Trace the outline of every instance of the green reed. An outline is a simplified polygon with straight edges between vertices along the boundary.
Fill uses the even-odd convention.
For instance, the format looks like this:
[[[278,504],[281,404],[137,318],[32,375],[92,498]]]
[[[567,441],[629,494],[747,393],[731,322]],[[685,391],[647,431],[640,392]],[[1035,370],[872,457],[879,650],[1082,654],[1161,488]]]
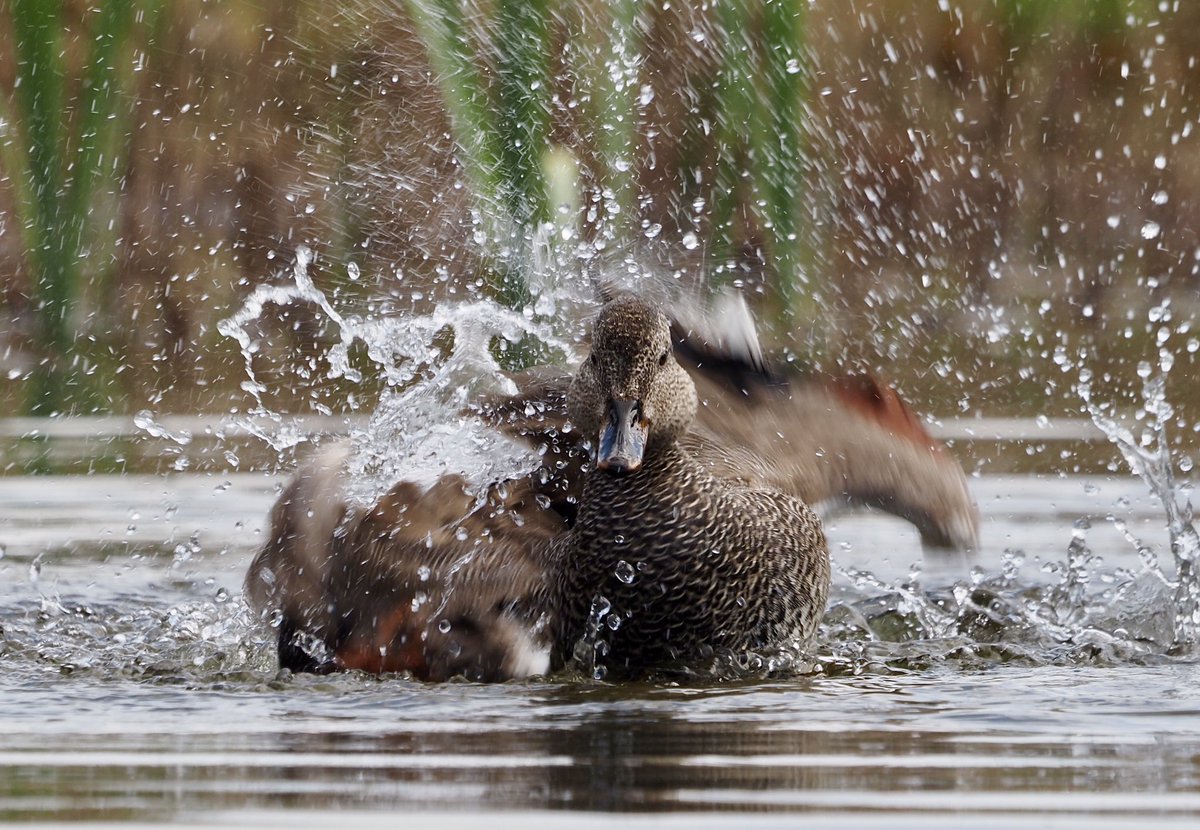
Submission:
[[[640,241],[639,145],[643,106],[641,92],[647,12],[634,0],[615,0],[591,8],[550,0],[498,0],[485,26],[491,26],[491,59],[480,54],[479,39],[467,24],[467,8],[457,0],[409,0],[408,6],[426,47],[451,117],[463,165],[480,199],[489,237],[509,244],[532,237],[535,227],[553,216],[544,164],[550,149],[551,64],[561,56],[579,107],[586,147],[571,150],[593,153],[591,209],[594,230],[624,251]],[[780,297],[776,307],[784,317],[795,311],[799,294],[796,287],[805,275],[809,241],[801,222],[804,105],[802,0],[723,0],[713,13],[725,41],[719,56],[713,112],[718,122],[716,170],[681,170],[685,178],[707,182],[713,212],[711,250],[730,262],[738,245],[736,215],[751,213],[772,240],[765,254]],[[521,260],[510,262],[504,295],[516,300],[528,294]],[[559,54],[552,23],[564,20],[573,47]],[[689,185],[681,180],[677,191],[682,195]]]
[[[510,305],[523,304],[529,295],[525,271],[530,257],[529,245],[535,227],[552,217],[543,162],[548,146],[550,99],[549,0],[498,0],[496,5],[495,64],[489,66],[482,60],[463,5],[455,0],[409,0],[408,7],[426,48],[450,116],[459,150],[459,159],[479,200],[479,223],[491,244],[511,252],[507,260],[498,264],[493,290]]]
[[[734,217],[741,215],[747,224],[757,223],[765,233],[765,250],[759,251],[775,291],[774,312],[781,322],[790,321],[801,309],[802,291],[809,278],[813,240],[801,220],[806,187],[804,179],[805,143],[803,126],[806,110],[805,62],[803,53],[805,1],[799,0],[724,0],[718,8],[720,28],[726,35],[720,56],[714,111],[719,119],[717,168],[715,177],[712,249],[726,261],[718,267],[736,273],[739,248],[747,231],[738,227]]]
[[[87,386],[97,381],[85,379],[76,347],[79,335],[74,325],[75,307],[85,287],[84,260],[90,247],[88,216],[101,167],[113,168],[115,160],[102,155],[119,108],[117,56],[135,23],[135,3],[130,0],[106,0],[90,15],[92,26],[77,84],[69,84],[62,7],[51,0],[12,0],[9,7],[17,61],[17,79],[11,107],[6,105],[3,114],[11,129],[2,158],[11,180],[16,183],[17,203],[37,313],[38,362],[26,407],[31,414],[45,415],[87,404]]]

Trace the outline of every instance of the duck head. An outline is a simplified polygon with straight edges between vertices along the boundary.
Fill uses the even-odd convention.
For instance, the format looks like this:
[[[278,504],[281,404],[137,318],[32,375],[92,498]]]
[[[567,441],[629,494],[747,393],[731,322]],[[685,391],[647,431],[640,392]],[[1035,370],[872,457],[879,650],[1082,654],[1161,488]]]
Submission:
[[[674,359],[668,318],[652,304],[628,294],[609,302],[600,312],[593,329],[590,354],[577,371],[568,395],[568,409],[571,420],[596,445],[596,469],[615,474],[631,473],[640,468],[646,455],[675,442],[686,432],[696,414],[697,398],[691,377]]]

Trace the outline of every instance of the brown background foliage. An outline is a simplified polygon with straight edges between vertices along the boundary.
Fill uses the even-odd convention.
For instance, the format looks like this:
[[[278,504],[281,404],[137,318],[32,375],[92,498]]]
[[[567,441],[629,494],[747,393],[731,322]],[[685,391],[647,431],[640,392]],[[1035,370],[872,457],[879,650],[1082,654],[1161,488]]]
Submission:
[[[1111,394],[1136,400],[1133,361],[1154,354],[1148,309],[1170,298],[1173,326],[1195,319],[1200,249],[1200,4],[1027,3],[1042,14],[1030,29],[1009,3],[853,1],[812,3],[806,28],[809,90],[805,205],[813,230],[815,266],[808,283],[821,314],[799,331],[774,334],[806,356],[873,368],[894,380],[922,408],[942,412],[1070,412],[1076,405],[1051,357],[1056,345],[1089,345]],[[94,207],[89,289],[79,311],[81,332],[97,337],[96,352],[122,370],[120,409],[190,410],[244,406],[237,350],[214,327],[255,284],[285,278],[297,243],[319,251],[318,283],[352,303],[378,296],[425,303],[472,286],[482,266],[470,243],[469,197],[459,188],[449,124],[424,54],[400,0],[352,4],[170,0],[157,31],[139,31],[124,71],[128,113],[118,133],[128,152]],[[697,140],[695,116],[716,73],[714,43],[724,36],[700,4],[678,3],[657,9],[647,21],[643,79],[655,92],[642,125],[639,183],[648,200],[644,216],[665,229],[643,256],[704,269],[704,249],[687,253],[678,242],[693,227],[688,172],[712,166],[712,147]],[[8,402],[19,398],[21,369],[29,362],[30,293],[7,169],[0,174],[0,368]],[[327,332],[311,311],[290,308],[263,323],[265,373],[279,379],[276,406],[305,408],[310,384],[291,382],[295,367],[319,353]],[[561,72],[555,82],[553,135],[579,157],[586,180],[592,152],[572,98],[572,78]],[[1180,353],[1173,384],[1189,407],[1194,366],[1185,331],[1167,341]],[[11,97],[16,71],[6,14],[0,14],[0,93]],[[85,37],[90,13],[84,3],[69,3],[70,47]],[[582,48],[589,30],[558,27],[554,49]],[[747,217],[742,231],[751,250],[762,231]],[[365,276],[356,283],[345,275],[352,260]]]

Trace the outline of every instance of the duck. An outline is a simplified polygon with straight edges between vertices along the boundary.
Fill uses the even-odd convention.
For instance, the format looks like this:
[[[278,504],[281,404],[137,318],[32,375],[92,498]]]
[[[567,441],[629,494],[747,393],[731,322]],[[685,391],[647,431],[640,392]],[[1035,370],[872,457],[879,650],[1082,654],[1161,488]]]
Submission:
[[[695,312],[672,315],[673,356],[690,374],[699,399],[697,418],[680,443],[720,478],[777,489],[805,501],[826,516],[852,509],[879,510],[913,524],[928,557],[942,561],[970,560],[978,547],[980,515],[961,464],[927,429],[894,388],[873,374],[818,371],[789,362],[777,369],[764,357],[744,303],[739,299],[721,313],[735,322],[735,331],[717,336]],[[569,513],[578,499],[588,456],[579,432],[571,442],[567,398],[572,375],[541,367],[511,377],[519,391],[512,395],[484,398],[471,413],[542,454],[541,491],[560,512]]]
[[[245,584],[249,605],[277,626],[280,667],[298,671],[406,672],[419,679],[495,681],[546,673],[573,663],[590,663],[595,672],[629,676],[667,662],[806,642],[816,629],[828,590],[828,547],[811,504],[839,499],[883,507],[911,520],[930,543],[962,547],[974,545],[975,514],[962,471],[888,387],[870,379],[776,375],[751,356],[723,353],[643,299],[624,297],[605,306],[594,327],[590,354],[572,377],[545,371],[518,377],[519,394],[485,402],[472,413],[537,446],[544,460],[528,476],[492,484],[481,498],[462,477],[447,476],[428,489],[401,481],[374,506],[352,506],[343,494],[344,447],[323,451],[301,468],[274,506],[268,542],[252,562]],[[640,365],[644,398],[629,398],[631,377],[616,378],[614,365],[627,372]],[[608,429],[625,418],[624,432]]]
[[[552,545],[548,598],[553,667],[577,657],[598,676],[614,673],[637,676],[648,668],[695,661],[716,655],[769,652],[809,642],[824,611],[830,583],[829,548],[818,516],[804,501],[774,489],[755,487],[717,476],[681,444],[695,418],[699,402],[692,377],[675,359],[668,317],[640,297],[628,295],[607,303],[595,322],[589,357],[579,367],[568,390],[567,407],[572,424],[595,443],[594,462],[583,476],[582,494],[572,529]]]

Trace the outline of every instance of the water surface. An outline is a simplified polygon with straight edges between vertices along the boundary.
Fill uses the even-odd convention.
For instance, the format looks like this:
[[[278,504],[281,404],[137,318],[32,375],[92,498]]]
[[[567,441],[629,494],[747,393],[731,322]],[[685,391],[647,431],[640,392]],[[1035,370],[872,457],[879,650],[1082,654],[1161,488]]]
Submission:
[[[0,617],[4,630],[0,654],[0,818],[11,820],[318,826],[333,821],[382,826],[417,811],[439,826],[560,826],[568,810],[579,827],[602,826],[611,812],[636,813],[640,825],[694,827],[792,824],[796,818],[843,827],[1007,827],[1018,821],[1051,827],[1193,826],[1200,813],[1200,666],[1168,645],[1171,612],[1162,579],[1107,516],[1120,517],[1149,546],[1166,549],[1161,508],[1136,479],[1098,476],[981,476],[972,483],[984,515],[982,552],[972,572],[960,563],[924,564],[917,536],[904,522],[876,515],[835,518],[827,525],[839,573],[813,672],[723,682],[684,679],[622,686],[570,678],[495,685],[425,685],[400,678],[292,676],[275,671],[269,634],[251,620],[239,598],[240,582],[282,478],[268,473],[14,477],[0,479]],[[1086,547],[1068,562],[1073,531]],[[1091,530],[1072,529],[1081,517],[1091,517]]]

